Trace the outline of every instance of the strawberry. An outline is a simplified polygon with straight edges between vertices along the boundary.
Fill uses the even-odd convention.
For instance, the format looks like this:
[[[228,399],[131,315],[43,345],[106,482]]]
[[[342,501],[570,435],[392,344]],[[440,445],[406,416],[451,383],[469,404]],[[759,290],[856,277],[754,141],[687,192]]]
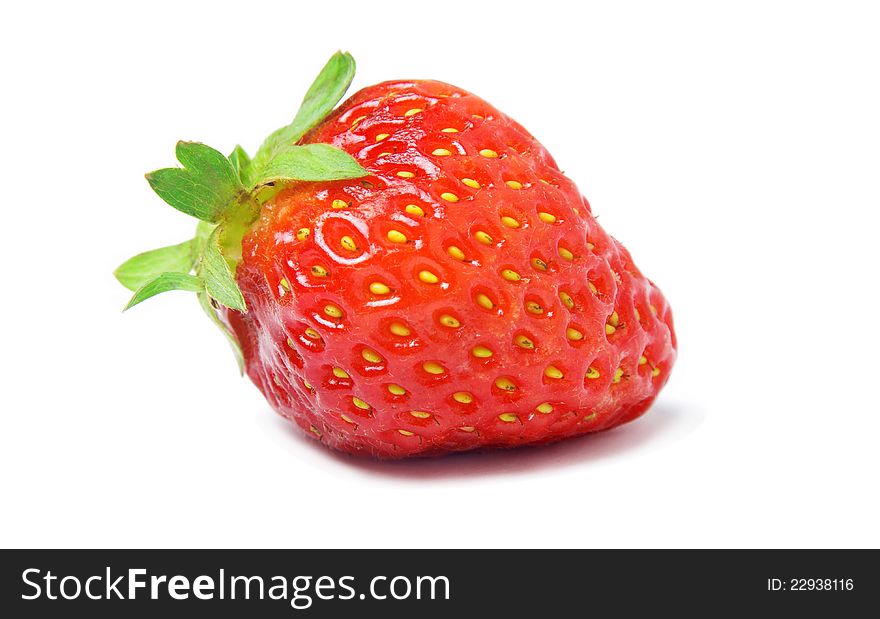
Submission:
[[[193,241],[138,256],[122,266],[116,276],[136,292],[130,306],[160,291],[179,288],[196,291],[209,316],[225,330],[248,374],[276,411],[299,425],[308,436],[345,452],[392,458],[548,442],[614,427],[638,417],[648,408],[668,378],[677,351],[670,310],[661,292],[636,268],[627,250],[598,226],[589,204],[546,151],[524,128],[475,95],[437,81],[390,81],[361,90],[332,112],[354,74],[350,55],[336,54],[313,85],[294,123],[270,136],[252,161],[239,146],[228,159],[204,145],[180,143],[177,156],[184,165],[147,175],[155,190],[171,205],[203,220]]]

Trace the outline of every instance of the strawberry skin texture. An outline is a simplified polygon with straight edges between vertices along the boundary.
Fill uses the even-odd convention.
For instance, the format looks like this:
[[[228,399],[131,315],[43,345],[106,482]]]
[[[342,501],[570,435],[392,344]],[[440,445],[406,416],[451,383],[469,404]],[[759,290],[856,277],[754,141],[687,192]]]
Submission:
[[[266,203],[244,242],[236,277],[250,312],[220,311],[241,342],[248,374],[278,413],[299,425],[310,436],[337,450],[383,458],[398,458],[483,448],[545,443],[614,427],[644,413],[667,380],[677,352],[670,308],[662,294],[636,267],[626,249],[601,229],[574,183],[563,175],[548,152],[521,126],[479,98],[450,85],[433,81],[385,82],[356,93],[300,142],[329,143],[349,153],[372,174],[364,179],[290,185]]]

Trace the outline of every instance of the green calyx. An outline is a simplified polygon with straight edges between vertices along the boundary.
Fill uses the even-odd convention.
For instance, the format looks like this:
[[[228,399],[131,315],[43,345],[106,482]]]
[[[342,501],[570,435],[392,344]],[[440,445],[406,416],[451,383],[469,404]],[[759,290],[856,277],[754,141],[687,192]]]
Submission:
[[[343,97],[354,76],[355,63],[350,53],[336,52],[327,63],[309,89],[293,121],[269,135],[252,159],[241,146],[236,146],[228,157],[213,148],[197,142],[178,142],[175,155],[182,167],[160,169],[145,175],[153,190],[170,206],[199,220],[195,237],[182,243],[141,253],[127,260],[114,273],[119,282],[134,293],[126,306],[126,310],[155,295],[172,290],[195,291],[200,304],[211,319],[227,335],[242,371],[243,359],[237,339],[216,314],[216,308],[221,305],[245,314],[248,307],[234,277],[241,256],[241,241],[259,215],[261,205],[282,187],[290,183],[340,180],[364,177],[369,173],[344,151],[327,144],[297,144],[303,136],[326,117]]]

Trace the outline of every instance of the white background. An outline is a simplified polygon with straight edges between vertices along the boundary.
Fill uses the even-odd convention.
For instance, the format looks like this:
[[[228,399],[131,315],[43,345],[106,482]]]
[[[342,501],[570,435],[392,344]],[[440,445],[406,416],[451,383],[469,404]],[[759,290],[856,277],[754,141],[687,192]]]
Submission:
[[[877,238],[880,231],[880,23],[875,4],[851,2],[609,3],[409,2],[73,3],[16,3],[5,8],[0,30],[2,60],[2,250],[0,474],[0,546],[260,547],[876,547],[880,545],[877,481],[880,439]],[[543,449],[383,464],[337,456],[304,439],[271,411],[256,388],[238,376],[226,345],[189,294],[169,294],[121,315],[127,295],[110,273],[132,253],[189,238],[193,223],[153,196],[142,173],[172,164],[175,140],[196,139],[227,151],[239,141],[252,153],[266,133],[289,121],[309,81],[337,48],[350,49],[360,64],[354,88],[391,78],[434,77],[472,90],[520,121],[545,144],[587,195],[606,230],[622,241],[672,301],[681,353],[668,387],[645,418],[612,432]]]

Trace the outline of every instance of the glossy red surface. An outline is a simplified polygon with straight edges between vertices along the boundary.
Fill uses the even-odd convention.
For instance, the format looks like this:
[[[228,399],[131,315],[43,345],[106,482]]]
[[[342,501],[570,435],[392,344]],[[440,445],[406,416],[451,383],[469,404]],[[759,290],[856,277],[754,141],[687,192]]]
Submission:
[[[551,156],[524,128],[477,97],[444,83],[387,82],[358,92],[303,140],[339,145],[372,173],[367,179],[292,185],[264,206],[260,219],[245,239],[237,277],[250,311],[225,315],[243,344],[248,374],[278,412],[330,447],[350,452],[393,458],[486,447],[506,447],[552,441],[608,428],[633,419],[646,410],[668,378],[676,354],[671,312],[661,292],[637,270],[626,250],[601,229],[574,183],[561,173]]]

